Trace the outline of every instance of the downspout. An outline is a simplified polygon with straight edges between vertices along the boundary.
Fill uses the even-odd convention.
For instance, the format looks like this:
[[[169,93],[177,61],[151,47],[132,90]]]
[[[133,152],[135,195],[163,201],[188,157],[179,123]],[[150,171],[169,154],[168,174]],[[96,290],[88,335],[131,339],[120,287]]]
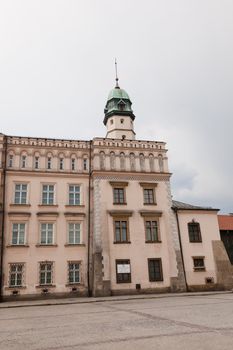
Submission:
[[[92,291],[90,277],[90,262],[91,242],[91,183],[92,169],[91,171],[92,165],[91,161],[92,151],[92,140],[90,140],[89,155],[89,176],[88,181],[89,179],[88,188],[88,235],[87,254],[87,278],[88,292],[88,296],[91,297],[92,295]]]
[[[2,175],[3,173],[2,186],[2,208],[1,213],[2,217],[1,234],[1,247],[0,256],[1,254],[0,263],[0,302],[2,301],[3,295],[3,263],[4,243],[4,237],[5,217],[5,196],[6,188],[5,190],[6,184],[6,171],[7,151],[7,136],[4,136],[4,140],[3,144],[5,149],[4,150],[2,162],[3,170]]]
[[[180,246],[181,258],[184,274],[185,285],[186,287],[186,291],[189,291],[187,281],[186,272],[184,262],[183,250],[181,238],[180,228],[178,214],[178,209],[176,208],[171,208],[174,210],[176,218],[178,230],[179,246]]]

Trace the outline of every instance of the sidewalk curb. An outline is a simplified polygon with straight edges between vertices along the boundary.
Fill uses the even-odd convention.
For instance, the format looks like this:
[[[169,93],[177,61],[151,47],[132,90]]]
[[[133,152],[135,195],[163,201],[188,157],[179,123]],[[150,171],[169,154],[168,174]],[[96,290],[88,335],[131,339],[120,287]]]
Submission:
[[[15,301],[10,302],[6,302],[0,303],[0,309],[18,308],[27,307],[50,306],[69,305],[80,304],[97,303],[101,303],[110,302],[117,301],[115,302],[123,301],[155,299],[175,297],[194,297],[218,295],[232,294],[232,291],[221,291],[219,292],[199,292],[181,293],[159,294],[132,296],[110,297],[104,298],[98,297],[100,298],[95,298],[91,297],[88,299],[85,298],[85,300],[81,298],[72,300],[70,299],[60,299],[54,300],[56,299],[51,299],[51,301],[47,300],[35,301],[31,301],[30,300],[28,304],[24,304],[20,301],[16,302],[19,304],[10,305]],[[3,303],[10,303],[5,305]]]

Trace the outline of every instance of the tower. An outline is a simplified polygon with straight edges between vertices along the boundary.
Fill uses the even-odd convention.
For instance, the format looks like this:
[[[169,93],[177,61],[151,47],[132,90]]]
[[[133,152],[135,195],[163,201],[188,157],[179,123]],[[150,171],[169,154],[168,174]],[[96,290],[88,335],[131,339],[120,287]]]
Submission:
[[[107,131],[106,138],[122,139],[135,140],[135,135],[133,123],[135,116],[133,112],[131,107],[132,103],[126,91],[120,88],[118,84],[117,66],[115,61],[116,69],[116,83],[115,88],[110,91],[104,111],[105,115],[103,123],[107,127]]]

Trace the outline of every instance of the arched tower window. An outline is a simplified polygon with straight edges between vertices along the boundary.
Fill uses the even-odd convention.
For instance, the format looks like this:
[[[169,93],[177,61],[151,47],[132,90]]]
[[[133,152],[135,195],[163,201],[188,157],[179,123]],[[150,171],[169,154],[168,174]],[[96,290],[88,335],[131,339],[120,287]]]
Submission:
[[[149,154],[149,161],[150,171],[153,172],[154,172],[154,158],[153,154]]]

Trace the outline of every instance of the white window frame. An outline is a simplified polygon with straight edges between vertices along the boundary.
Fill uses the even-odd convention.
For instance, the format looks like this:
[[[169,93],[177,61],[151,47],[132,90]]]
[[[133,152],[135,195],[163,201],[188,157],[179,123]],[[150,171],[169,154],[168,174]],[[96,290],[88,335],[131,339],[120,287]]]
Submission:
[[[39,263],[39,285],[41,286],[52,285],[53,283],[54,275],[53,277],[54,271],[54,263],[50,261],[42,261],[40,262]],[[41,273],[44,272],[45,274],[45,283],[41,283]],[[50,273],[51,273],[51,280],[48,284],[48,278],[47,274]],[[45,271],[41,271],[41,266],[44,265],[46,266],[46,267]],[[49,265],[51,266],[51,270],[50,271],[47,267],[48,264]]]
[[[13,203],[17,205],[24,205],[28,204],[28,198],[29,184],[24,182],[15,182],[14,185],[14,192]],[[26,185],[26,200],[25,203],[22,203],[22,193],[25,192],[25,189],[23,192],[22,187],[22,186]],[[16,186],[20,186],[20,188],[17,192],[19,192],[19,203],[16,203],[16,191]]]
[[[55,203],[56,185],[53,183],[42,183],[41,186],[41,205],[55,205]],[[53,191],[51,191],[53,194],[53,202],[51,203],[49,203],[49,195],[50,191],[44,191],[44,186],[53,186]],[[46,192],[47,192],[47,195],[46,202],[43,202],[43,193]]]
[[[79,245],[83,243],[82,236],[83,238],[82,231],[82,222],[78,221],[69,221],[67,224],[67,230],[68,234],[67,239],[68,245]],[[76,241],[76,230],[75,225],[79,225],[79,241],[80,242]],[[72,235],[73,233],[73,239],[70,240],[70,235]],[[72,228],[71,229],[71,224],[74,227]]]
[[[76,284],[80,284],[81,282],[81,270],[82,266],[81,261],[68,261],[68,284],[71,285]],[[74,268],[73,268],[71,272],[70,267],[72,265],[78,265],[78,269]],[[76,276],[75,274],[78,270],[78,281],[76,281]],[[72,280],[70,279],[70,275],[72,272]]]
[[[23,283],[24,277],[25,263],[10,263],[9,266],[9,280],[8,284],[10,288],[18,288],[23,286],[24,285]],[[16,284],[18,283],[11,284],[11,275],[14,274],[15,276],[15,282],[17,282],[17,276],[20,272],[21,276],[21,284]],[[12,267],[15,266],[17,267],[16,271],[12,271]],[[22,268],[22,269],[19,273],[18,268],[20,265]]]
[[[81,205],[82,201],[82,185],[80,184],[68,184],[68,205],[71,206],[76,206]],[[75,189],[75,187],[79,187],[79,202],[77,205],[75,202],[75,197],[76,191],[74,190],[75,191],[70,191],[70,188],[72,185]],[[71,200],[70,202],[70,193],[73,193],[74,194],[73,203],[72,202]]]
[[[55,239],[55,223],[53,222],[49,222],[41,221],[39,225],[39,245],[54,245]],[[51,242],[48,240],[49,236],[50,229],[49,229],[48,225],[52,225],[52,240]],[[42,236],[44,229],[45,231],[45,242],[42,242]],[[45,225],[45,227],[43,230],[43,226]]]
[[[11,245],[16,246],[21,245],[25,245],[26,237],[26,222],[12,222],[11,225]],[[20,242],[21,229],[20,226],[22,225],[24,226],[23,233],[23,242]],[[16,232],[16,242],[15,244],[13,240],[14,234],[14,232]],[[15,229],[16,227],[16,231]]]

